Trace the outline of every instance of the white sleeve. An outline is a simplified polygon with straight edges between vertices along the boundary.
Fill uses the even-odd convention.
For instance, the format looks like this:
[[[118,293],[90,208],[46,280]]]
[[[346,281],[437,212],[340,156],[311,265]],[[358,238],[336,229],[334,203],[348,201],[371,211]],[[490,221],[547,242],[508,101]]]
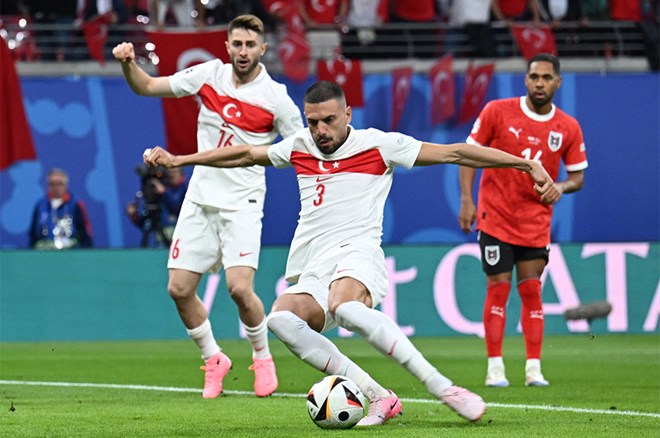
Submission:
[[[291,154],[296,136],[290,136],[277,143],[270,146],[267,151],[269,159],[274,167],[279,168],[283,168],[291,166]]]
[[[168,77],[170,86],[176,97],[183,97],[197,94],[203,85],[211,79],[217,70],[222,61],[216,59],[182,70]]]
[[[284,94],[278,103],[275,123],[277,132],[284,138],[289,137],[304,127],[303,124],[300,110],[286,92],[286,87],[284,87]]]
[[[388,167],[401,166],[408,169],[412,168],[418,156],[421,149],[422,142],[410,136],[395,132],[390,132],[386,133],[375,129],[376,133],[375,135],[378,141],[380,151]]]

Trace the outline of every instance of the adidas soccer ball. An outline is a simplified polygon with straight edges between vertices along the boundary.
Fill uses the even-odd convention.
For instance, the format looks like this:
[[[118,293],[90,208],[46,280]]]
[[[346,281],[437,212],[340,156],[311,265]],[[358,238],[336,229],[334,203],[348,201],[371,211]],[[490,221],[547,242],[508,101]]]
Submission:
[[[365,398],[362,392],[353,381],[342,376],[331,375],[324,378],[313,385],[307,396],[307,410],[314,423],[321,428],[328,429],[347,429],[353,427],[362,417],[364,413]]]

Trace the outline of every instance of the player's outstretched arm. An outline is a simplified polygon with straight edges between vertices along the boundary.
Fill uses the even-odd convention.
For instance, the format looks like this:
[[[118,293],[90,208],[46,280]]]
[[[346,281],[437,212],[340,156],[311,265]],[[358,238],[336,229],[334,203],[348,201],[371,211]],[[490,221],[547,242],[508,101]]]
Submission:
[[[496,149],[462,143],[448,145],[429,143],[424,142],[415,163],[418,166],[438,164],[456,164],[474,168],[513,168],[529,173],[535,183],[535,190],[542,195],[552,187],[553,181],[541,164],[532,160],[527,160]]]
[[[143,156],[144,163],[150,166],[179,167],[198,165],[223,168],[246,167],[257,165],[268,166],[272,164],[267,154],[268,147],[255,147],[248,145],[236,145],[229,147],[209,150],[186,155],[174,155],[159,146],[144,151]]]
[[[138,95],[154,97],[175,97],[169,84],[167,77],[153,77],[146,73],[135,61],[135,55],[134,48],[132,43],[122,42],[113,48],[112,52],[115,59],[121,63],[123,73],[128,84],[133,91]]]

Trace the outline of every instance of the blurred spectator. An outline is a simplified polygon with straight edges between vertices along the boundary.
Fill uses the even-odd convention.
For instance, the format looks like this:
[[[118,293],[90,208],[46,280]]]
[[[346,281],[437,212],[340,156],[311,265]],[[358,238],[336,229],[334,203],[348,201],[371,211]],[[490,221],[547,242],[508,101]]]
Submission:
[[[136,193],[134,200],[127,205],[126,212],[129,218],[142,232],[141,247],[147,247],[153,242],[152,236],[155,237],[155,243],[160,246],[169,246],[178,217],[188,186],[187,179],[181,168],[171,168],[166,170],[161,168],[147,168],[139,165],[137,171],[141,178],[141,190]]]
[[[34,208],[29,233],[29,246],[35,249],[53,249],[88,248],[93,247],[92,228],[83,201],[78,199],[68,191],[69,178],[67,172],[61,169],[55,168],[48,172],[47,179],[48,188],[46,196],[37,202]]]
[[[581,0],[579,1],[582,14],[583,14],[586,19],[594,21],[605,21],[610,20],[609,11],[608,0]]]
[[[406,0],[390,0],[390,23],[411,24],[400,30],[396,30],[392,32],[392,46],[399,46],[403,45],[404,55],[419,57],[435,57],[439,54],[440,41],[442,37],[434,24],[439,20],[437,5],[436,0],[418,0],[414,1]],[[421,23],[428,24],[425,26]]]
[[[348,10],[346,21],[346,25],[342,30],[342,46],[348,58],[383,58],[387,57],[387,40],[383,44],[385,50],[379,51],[376,43],[377,37],[376,30],[382,24],[388,20],[388,0],[350,0]]]
[[[531,21],[538,24],[541,23],[539,0],[494,0],[492,7],[492,11],[497,21],[504,22],[510,24],[516,21]]]
[[[200,10],[200,20],[205,24],[213,25],[222,24],[228,24],[231,20],[240,15],[251,14],[260,18],[267,29],[271,30],[275,28],[277,21],[276,17],[269,13],[261,0],[209,0],[206,2],[202,0],[201,3],[203,7]]]
[[[176,25],[186,27],[190,27],[194,26],[200,9],[202,9],[200,0],[149,0],[149,12],[150,22],[158,28],[163,28],[167,23],[168,12],[172,12],[171,13]]]
[[[641,21],[641,0],[609,0],[609,12],[611,20],[630,21],[637,22]]]
[[[75,52],[73,39],[74,35],[73,26],[78,16],[78,0],[23,0],[28,12],[35,24],[48,27],[46,29],[38,30],[36,34],[38,49],[42,60],[56,60],[61,61],[80,58],[80,53]]]
[[[348,12],[349,0],[305,0],[304,5],[306,13],[313,25],[335,25],[341,28],[345,23]]]
[[[490,25],[490,17],[493,0],[452,0],[449,5],[449,24],[455,28],[459,28],[453,34],[457,32],[464,34],[467,38],[468,43],[473,47],[465,53],[467,57],[497,57],[497,52],[496,43],[492,29]],[[450,35],[446,40],[451,41],[453,46],[454,38]]]
[[[582,22],[582,24],[586,24],[586,17],[582,14],[581,0],[540,0],[539,9],[543,21],[549,22],[555,27],[561,27],[561,21],[574,22]]]

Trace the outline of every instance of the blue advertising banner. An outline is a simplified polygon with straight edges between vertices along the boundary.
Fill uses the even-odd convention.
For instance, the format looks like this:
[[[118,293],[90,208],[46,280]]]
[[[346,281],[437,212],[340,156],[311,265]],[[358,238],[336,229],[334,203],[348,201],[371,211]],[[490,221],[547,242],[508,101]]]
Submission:
[[[0,248],[26,248],[28,227],[33,206],[44,193],[46,174],[51,167],[62,167],[70,173],[70,189],[86,203],[94,231],[95,246],[99,248],[138,247],[142,231],[129,221],[123,209],[140,188],[140,178],[135,172],[144,148],[165,143],[161,100],[136,96],[121,78],[93,77],[64,78],[25,78],[21,81],[26,109],[37,152],[37,160],[19,162],[0,173]],[[660,76],[656,74],[588,74],[564,73],[562,85],[555,96],[558,106],[578,119],[583,129],[589,162],[583,191],[562,198],[555,209],[552,233],[554,242],[603,242],[660,241],[660,129],[660,103],[656,94],[648,91],[660,89]],[[458,227],[459,192],[456,165],[398,170],[386,207],[383,241],[388,244],[460,243],[475,241],[474,234],[464,235]],[[269,169],[263,235],[264,245],[288,245],[299,215],[298,191],[293,171]],[[426,74],[414,74],[408,103],[399,123],[400,131],[426,141],[448,143],[465,141],[471,124],[456,125],[450,122],[434,127],[430,121],[430,85]],[[390,124],[391,77],[387,74],[371,74],[364,77],[365,107],[353,109],[353,125],[357,128],[373,126],[386,131]],[[489,89],[487,100],[525,94],[523,75],[497,73]],[[300,106],[305,89],[312,83],[311,79],[301,84],[287,83],[288,91]],[[456,75],[457,96],[461,95],[463,75]]]

